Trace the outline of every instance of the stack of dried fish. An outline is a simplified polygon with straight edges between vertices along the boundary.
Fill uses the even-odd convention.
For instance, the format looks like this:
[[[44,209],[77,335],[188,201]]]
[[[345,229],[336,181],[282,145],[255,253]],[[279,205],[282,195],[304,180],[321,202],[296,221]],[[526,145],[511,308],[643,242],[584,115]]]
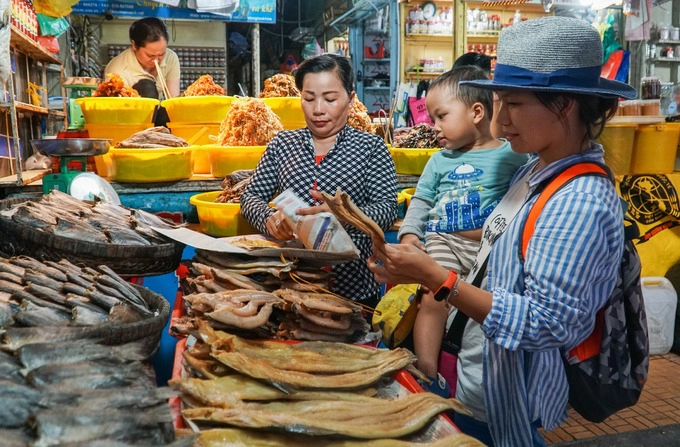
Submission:
[[[85,202],[57,190],[53,190],[48,194],[42,195],[38,200],[21,202],[0,211],[0,219],[11,220],[37,231],[57,236],[90,242],[123,245],[146,246],[161,243],[167,243],[167,239],[157,234],[151,227],[174,228],[175,225],[150,213],[140,210],[130,209],[107,202]]]
[[[302,270],[297,267],[297,262],[274,258],[255,258],[211,252],[198,249],[195,257],[189,266],[191,274],[182,280],[184,316],[172,318],[171,331],[176,335],[185,335],[194,332],[196,318],[206,318],[214,328],[231,330],[248,336],[300,340],[317,340],[355,342],[363,339],[371,328],[363,316],[361,307],[352,301],[329,294],[313,292],[309,290],[327,289],[331,273],[321,270]]]
[[[273,293],[284,300],[284,308],[287,312],[281,319],[277,336],[283,339],[333,341],[340,342],[353,342],[361,340],[371,329],[363,315],[361,307],[352,301],[337,298],[331,295],[297,291],[290,289],[281,289]]]
[[[82,268],[64,260],[58,262],[48,261],[41,262],[25,256],[6,259],[0,259],[0,327],[17,325],[24,326],[86,326],[103,324],[107,322],[124,323],[139,321],[153,314],[153,312],[137,290],[105,265],[99,266],[97,270],[88,267]]]
[[[138,132],[123,140],[116,143],[115,148],[157,148],[180,147],[188,147],[189,145],[185,139],[171,134],[168,128],[163,126],[156,126]]]
[[[241,170],[235,171],[225,177],[220,186],[223,190],[216,199],[215,202],[220,203],[240,203],[240,198],[247,185],[250,183],[250,180],[254,172],[254,168],[250,170]]]
[[[370,349],[341,343],[311,342],[288,344],[272,341],[255,341],[242,339],[233,335],[213,331],[201,322],[199,342],[183,354],[190,374],[200,378],[177,378],[170,381],[171,386],[178,390],[184,406],[182,416],[201,429],[218,426],[243,428],[225,428],[219,431],[209,430],[200,432],[198,445],[208,445],[219,438],[228,443],[239,441],[251,446],[263,441],[270,445],[334,445],[326,435],[332,435],[348,443],[339,445],[404,445],[394,438],[408,436],[430,425],[437,414],[450,409],[469,414],[466,408],[453,399],[444,399],[430,393],[412,394],[391,399],[378,397],[382,386],[394,381],[388,377],[392,372],[410,365],[415,359],[412,353],[401,348],[391,351]],[[438,445],[482,445],[450,428],[446,442]],[[284,435],[262,435],[262,428],[288,432]],[[391,440],[373,444],[372,439]]]

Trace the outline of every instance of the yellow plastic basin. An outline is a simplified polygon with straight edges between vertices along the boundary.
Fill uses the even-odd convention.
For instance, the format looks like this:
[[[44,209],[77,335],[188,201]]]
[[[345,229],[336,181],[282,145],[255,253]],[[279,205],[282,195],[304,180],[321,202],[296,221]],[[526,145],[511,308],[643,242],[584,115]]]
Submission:
[[[441,150],[441,148],[398,148],[390,147],[389,149],[395,164],[396,172],[399,174],[410,175],[421,175],[424,168],[431,155]]]
[[[151,123],[156,106],[161,103],[156,99],[139,97],[87,97],[75,99],[76,103],[80,105],[86,123],[91,124],[107,124],[114,123],[118,124],[129,123]]]
[[[605,162],[613,171],[615,175],[627,175],[630,171],[631,163],[637,126],[636,124],[626,123],[606,124],[598,140],[603,145],[605,153],[604,156]]]
[[[184,139],[191,145],[205,145],[215,143],[210,137],[217,137],[219,134],[221,122],[215,122],[195,123],[187,122],[171,122],[167,122],[167,126],[173,135]]]
[[[293,130],[306,127],[306,123],[303,111],[302,110],[300,97],[274,97],[270,98],[261,98],[281,120],[285,130]]]
[[[253,227],[240,215],[240,203],[215,203],[215,200],[221,191],[214,191],[195,195],[190,198],[190,203],[196,207],[201,231],[209,235],[222,237],[249,234],[255,234],[259,232]]]
[[[237,170],[254,169],[259,161],[267,146],[222,146],[212,145],[214,146],[203,146],[209,152],[210,172],[213,177],[223,177]]]
[[[643,125],[639,125],[636,132],[630,171],[631,173],[652,174],[667,174],[673,172],[680,136],[680,123],[658,123],[660,124]]]
[[[176,181],[189,178],[192,173],[191,155],[193,148],[188,146],[181,148],[164,148],[142,149],[111,148],[108,153],[111,158],[111,167],[109,171],[110,176],[113,181],[143,183]]]
[[[186,123],[199,122],[221,122],[225,117],[235,97],[231,96],[196,96],[194,97],[180,97],[167,99],[161,102],[161,105],[166,108],[170,120],[173,121]]]
[[[113,123],[102,124],[86,123],[85,128],[88,132],[89,138],[98,138],[111,139],[111,145],[114,146],[120,141],[127,139],[135,133],[139,132],[148,128],[153,127],[153,123],[125,123],[121,124]]]

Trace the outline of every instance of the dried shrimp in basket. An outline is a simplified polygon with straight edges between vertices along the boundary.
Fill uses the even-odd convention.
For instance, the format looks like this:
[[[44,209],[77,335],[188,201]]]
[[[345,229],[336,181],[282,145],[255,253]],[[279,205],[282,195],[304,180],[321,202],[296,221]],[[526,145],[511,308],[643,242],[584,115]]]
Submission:
[[[281,97],[300,97],[300,92],[295,84],[295,78],[292,76],[287,74],[279,73],[265,80],[263,89],[259,95],[260,98]]]
[[[201,76],[193,83],[186,88],[184,95],[188,97],[192,96],[225,95],[225,89],[219,85],[215,83],[211,75],[206,74]]]
[[[367,108],[357,99],[355,97],[350,106],[348,118],[348,125],[357,129],[375,134],[376,129],[372,122],[370,117],[367,112]]]
[[[248,97],[234,99],[225,118],[222,122],[217,140],[219,145],[226,146],[265,146],[280,131],[284,129],[280,118],[261,99]]]
[[[109,73],[106,80],[102,81],[92,95],[94,97],[140,97],[137,91],[125,85],[125,83],[119,74],[113,73]]]

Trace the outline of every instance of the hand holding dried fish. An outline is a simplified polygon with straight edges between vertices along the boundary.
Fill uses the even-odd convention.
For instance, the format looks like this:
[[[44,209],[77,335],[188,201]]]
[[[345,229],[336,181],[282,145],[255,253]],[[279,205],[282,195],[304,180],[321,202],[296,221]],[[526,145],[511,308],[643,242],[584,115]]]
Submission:
[[[338,188],[334,196],[324,192],[322,194],[324,201],[329,207],[331,211],[340,221],[345,222],[351,225],[370,236],[376,242],[380,242],[385,243],[385,236],[383,231],[371,218],[366,215],[355,205],[347,194]]]

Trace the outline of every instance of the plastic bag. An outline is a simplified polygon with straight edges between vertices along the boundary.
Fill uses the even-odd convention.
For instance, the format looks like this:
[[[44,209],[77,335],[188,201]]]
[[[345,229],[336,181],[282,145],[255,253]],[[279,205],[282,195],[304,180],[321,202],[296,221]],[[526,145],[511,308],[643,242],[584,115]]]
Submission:
[[[69,15],[72,11],[72,6],[80,0],[34,0],[33,5],[36,13],[42,14],[57,18]]]
[[[69,27],[69,23],[66,19],[62,17],[58,18],[53,17],[42,14],[37,14],[37,18],[40,26],[40,36],[53,36],[58,37],[62,34],[67,31]]]
[[[310,42],[305,45],[301,53],[303,59],[308,59],[315,56],[322,54],[323,51],[315,37]]]
[[[39,45],[46,49],[48,51],[54,54],[58,55],[60,51],[59,43],[56,37],[52,36],[39,36],[38,41]]]
[[[383,343],[390,349],[397,347],[405,340],[412,331],[418,310],[417,302],[420,291],[419,284],[401,284],[390,288],[378,303],[372,318],[372,326],[375,331],[381,331]]]
[[[338,253],[343,253],[352,251],[359,252],[348,234],[337,219],[332,213],[326,212],[305,216],[296,214],[297,209],[309,207],[308,205],[295,195],[292,190],[288,188],[273,200],[274,205],[283,212],[287,220],[295,230],[295,235],[307,249]]]

